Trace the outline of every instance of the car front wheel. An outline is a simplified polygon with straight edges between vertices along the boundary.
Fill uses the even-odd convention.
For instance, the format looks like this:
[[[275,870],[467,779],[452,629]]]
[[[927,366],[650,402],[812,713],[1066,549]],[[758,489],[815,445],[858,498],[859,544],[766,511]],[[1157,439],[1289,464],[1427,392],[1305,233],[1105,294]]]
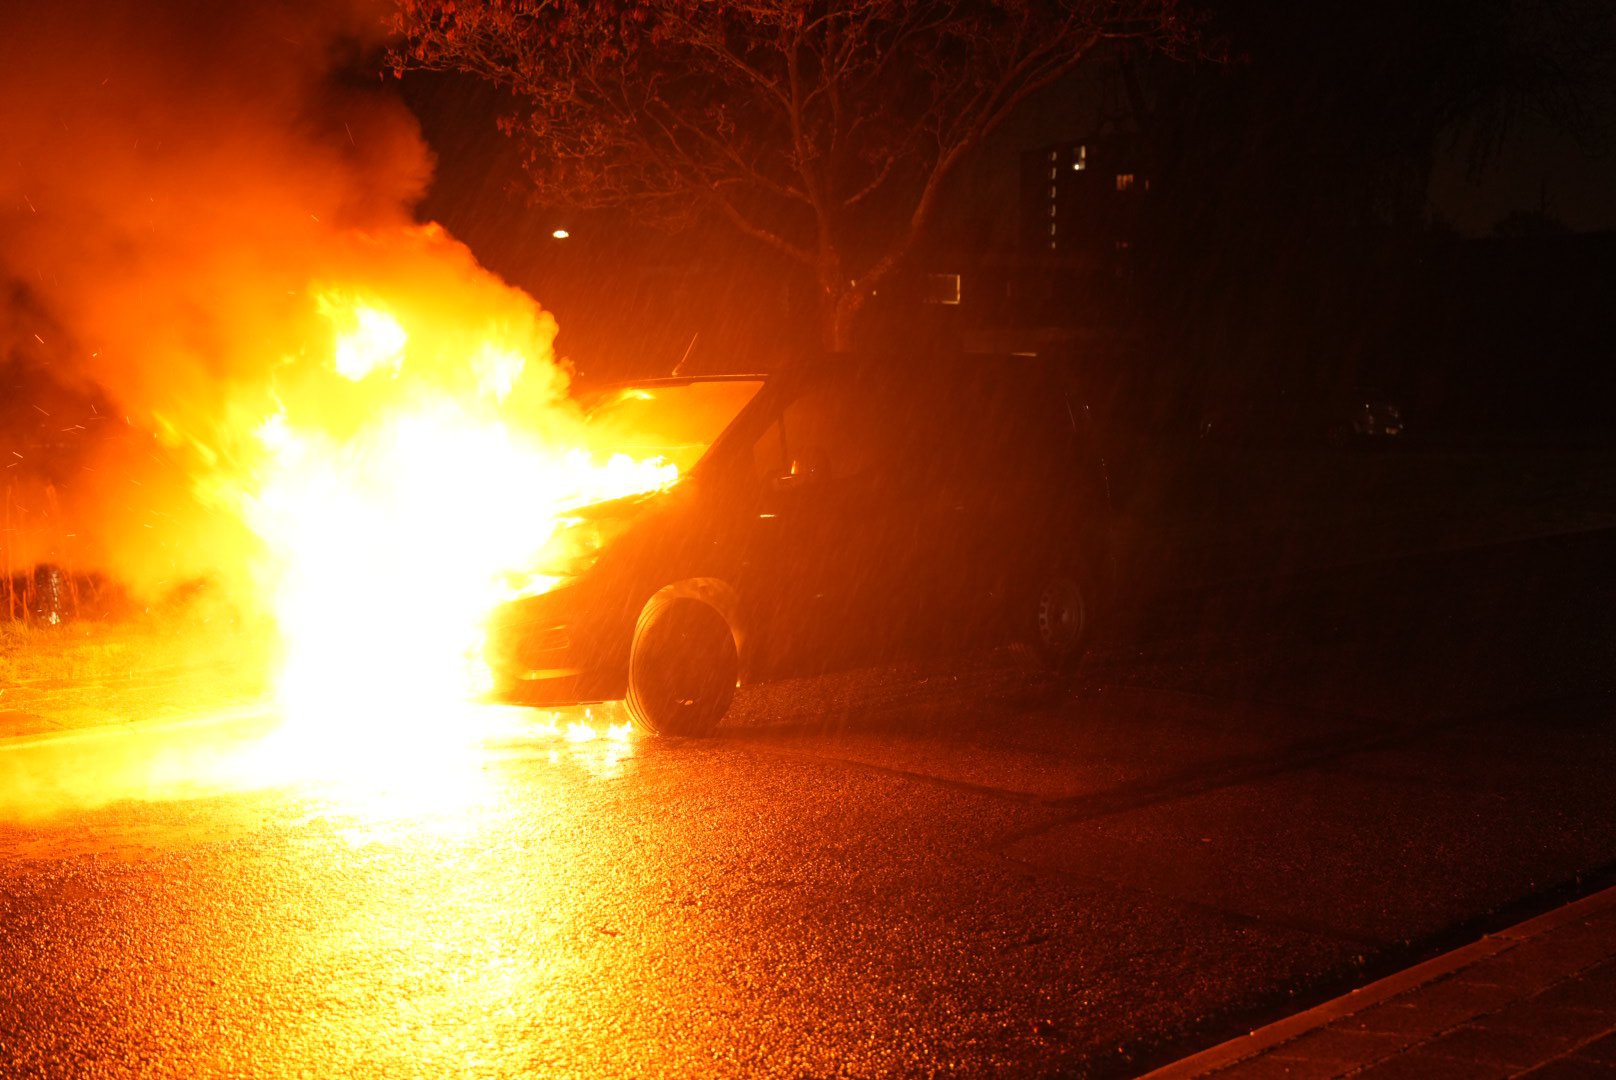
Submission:
[[[1045,667],[1058,671],[1066,671],[1075,667],[1087,649],[1092,615],[1091,592],[1081,571],[1071,566],[1060,566],[1051,569],[1036,579],[1025,595],[1022,617],[1022,636],[1033,653]]]
[[[681,598],[653,598],[640,617],[631,646],[626,704],[638,727],[658,735],[699,736],[711,734],[730,707],[735,692],[739,662],[733,633],[723,616],[703,602]]]

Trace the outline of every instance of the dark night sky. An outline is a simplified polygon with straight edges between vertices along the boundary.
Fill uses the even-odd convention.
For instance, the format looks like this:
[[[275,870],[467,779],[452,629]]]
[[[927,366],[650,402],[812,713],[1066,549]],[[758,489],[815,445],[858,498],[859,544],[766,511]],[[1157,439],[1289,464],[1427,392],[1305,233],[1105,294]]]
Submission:
[[[492,94],[458,80],[411,74],[403,91],[438,159],[434,181],[419,211],[423,217],[440,220],[499,269],[521,276],[523,268],[543,262],[555,246],[550,230],[569,227],[575,247],[593,243],[588,226],[574,215],[532,204],[508,141],[493,128],[497,105]],[[1616,230],[1616,147],[1594,147],[1528,114],[1516,120],[1495,156],[1481,169],[1472,168],[1463,142],[1444,135],[1439,141],[1428,194],[1431,214],[1466,236],[1485,236],[1509,213],[1545,211],[1576,232]],[[1007,248],[1015,244],[1019,159],[1021,150],[1090,134],[1110,104],[1104,78],[1086,69],[1038,97],[994,136],[955,182],[955,212],[985,220],[996,245]]]
[[[1484,235],[1509,212],[1545,210],[1577,232],[1616,230],[1616,152],[1599,153],[1579,145],[1575,139],[1540,122],[1526,121],[1509,137],[1496,162],[1477,176],[1471,176],[1461,153],[1443,154],[1431,181],[1432,208],[1465,235]]]

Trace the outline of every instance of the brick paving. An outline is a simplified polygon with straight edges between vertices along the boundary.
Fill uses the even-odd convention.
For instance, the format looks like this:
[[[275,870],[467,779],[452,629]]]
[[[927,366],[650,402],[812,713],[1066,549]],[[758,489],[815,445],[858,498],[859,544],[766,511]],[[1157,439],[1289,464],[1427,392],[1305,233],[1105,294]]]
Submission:
[[[1367,1080],[1443,1080],[1616,1078],[1616,890],[1615,886],[1273,1024],[1147,1074],[1149,1080],[1303,1078],[1363,1077]]]

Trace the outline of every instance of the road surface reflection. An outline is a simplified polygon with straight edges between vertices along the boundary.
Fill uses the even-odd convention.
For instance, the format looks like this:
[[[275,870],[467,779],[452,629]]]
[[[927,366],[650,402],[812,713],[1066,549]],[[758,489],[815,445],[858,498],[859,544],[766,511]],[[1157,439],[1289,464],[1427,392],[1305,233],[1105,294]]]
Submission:
[[[40,1065],[45,1075],[78,1075],[81,1066],[122,1062],[108,1075],[525,1075],[542,1064],[550,1026],[571,1042],[607,1037],[627,999],[621,958],[619,877],[603,865],[601,784],[626,778],[634,763],[635,741],[606,716],[476,707],[445,719],[442,738],[379,738],[369,748],[311,739],[309,729],[250,712],[200,723],[16,743],[0,751],[0,858],[67,860],[67,897],[94,895],[96,914],[52,931],[37,924],[63,916],[61,881],[30,904],[26,889],[7,890],[33,930],[29,1037],[7,1049],[6,1023],[0,1022],[0,1072]],[[632,953],[660,952],[641,931]]]
[[[0,743],[0,820],[36,822],[69,812],[129,801],[164,801],[285,788],[318,798],[347,813],[378,822],[408,820],[423,828],[460,829],[469,810],[499,797],[497,772],[488,767],[492,759],[517,755],[574,767],[595,778],[618,777],[633,751],[633,737],[619,705],[550,711],[467,704],[439,710],[433,723],[415,722],[389,729],[384,719],[354,725],[339,717],[302,716],[290,721],[269,707],[245,708],[173,723],[115,725]]]

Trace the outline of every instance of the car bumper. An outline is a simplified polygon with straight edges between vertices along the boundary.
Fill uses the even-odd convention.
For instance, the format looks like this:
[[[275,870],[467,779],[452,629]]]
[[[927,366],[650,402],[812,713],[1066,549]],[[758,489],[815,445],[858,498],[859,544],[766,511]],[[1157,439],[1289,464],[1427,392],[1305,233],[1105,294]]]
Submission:
[[[564,585],[552,591],[501,605],[490,618],[484,656],[495,677],[495,698],[525,705],[567,705],[620,699],[626,691],[629,646],[632,633],[632,620],[614,605],[604,604],[579,585]]]

